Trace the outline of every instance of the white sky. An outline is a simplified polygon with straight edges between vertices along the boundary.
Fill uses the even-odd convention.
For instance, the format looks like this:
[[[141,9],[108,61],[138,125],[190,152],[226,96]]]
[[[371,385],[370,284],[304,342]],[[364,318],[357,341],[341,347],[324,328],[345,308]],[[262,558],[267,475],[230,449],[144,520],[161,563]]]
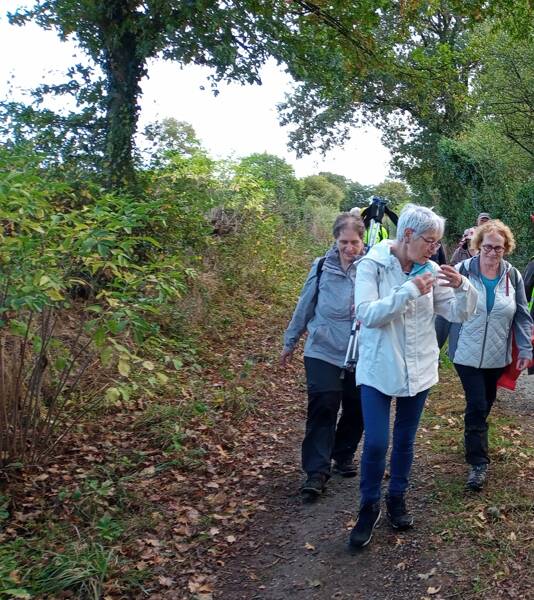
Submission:
[[[317,153],[300,159],[286,149],[288,130],[278,124],[276,106],[290,89],[290,77],[272,62],[267,64],[262,71],[263,86],[243,86],[236,84],[223,84],[219,85],[220,95],[214,97],[206,80],[207,69],[193,66],[180,69],[178,64],[156,60],[149,64],[149,78],[143,81],[142,90],[140,128],[150,121],[171,117],[191,123],[203,145],[214,158],[242,157],[255,152],[268,152],[284,158],[295,168],[296,175],[300,177],[324,171],[337,173],[366,185],[379,183],[385,179],[388,173],[389,152],[381,145],[379,132],[372,128],[355,130],[344,147],[331,151],[324,157]],[[0,98],[20,97],[20,90],[34,86],[47,80],[56,73],[54,80],[59,81],[67,67],[81,60],[82,52],[75,58],[76,50],[72,44],[61,43],[54,32],[45,31],[33,24],[22,27],[10,26],[5,18],[6,12],[24,4],[24,0],[0,0],[2,7],[0,17]]]

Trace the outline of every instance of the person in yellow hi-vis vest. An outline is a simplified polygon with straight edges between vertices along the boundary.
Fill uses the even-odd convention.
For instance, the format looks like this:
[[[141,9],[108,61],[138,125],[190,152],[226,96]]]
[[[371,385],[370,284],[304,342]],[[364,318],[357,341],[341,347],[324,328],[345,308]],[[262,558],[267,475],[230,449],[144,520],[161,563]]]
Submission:
[[[364,236],[364,243],[367,249],[384,240],[389,238],[389,234],[386,228],[382,224],[382,220],[386,214],[396,226],[398,218],[397,215],[387,207],[387,199],[377,196],[372,196],[369,201],[369,206],[362,209],[354,208],[350,211],[353,215],[357,210],[363,219],[366,228]]]
[[[385,239],[389,239],[389,235],[387,229],[380,223],[375,223],[374,227],[372,226],[368,229],[366,229],[363,240],[365,245],[370,247],[381,241]]]

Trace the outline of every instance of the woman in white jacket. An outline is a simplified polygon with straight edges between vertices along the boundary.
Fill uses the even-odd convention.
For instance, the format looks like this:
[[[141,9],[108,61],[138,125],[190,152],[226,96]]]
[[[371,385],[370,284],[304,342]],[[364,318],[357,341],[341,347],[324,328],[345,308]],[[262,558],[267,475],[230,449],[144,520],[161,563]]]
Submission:
[[[361,386],[362,411],[364,416],[365,438],[361,461],[360,509],[357,523],[351,533],[349,544],[353,549],[367,545],[380,516],[380,495],[389,440],[389,419],[391,399],[397,397],[390,468],[391,475],[386,503],[388,517],[393,527],[400,530],[412,527],[413,519],[406,509],[404,498],[413,459],[415,435],[429,388],[438,381],[438,349],[434,325],[435,313],[453,322],[468,320],[475,308],[478,295],[467,279],[449,265],[439,266],[429,259],[440,245],[445,220],[428,208],[409,204],[401,212],[397,227],[397,240],[386,240],[373,247],[359,262],[356,275],[355,296],[356,317],[361,323],[356,380]]]

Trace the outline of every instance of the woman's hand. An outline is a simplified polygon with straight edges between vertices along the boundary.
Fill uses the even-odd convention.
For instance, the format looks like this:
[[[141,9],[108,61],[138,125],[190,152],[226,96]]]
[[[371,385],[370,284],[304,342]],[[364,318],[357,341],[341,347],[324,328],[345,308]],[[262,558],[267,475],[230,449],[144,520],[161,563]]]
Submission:
[[[445,287],[459,288],[462,284],[462,275],[453,267],[449,265],[442,265],[438,274],[439,284]]]
[[[422,275],[414,277],[412,281],[417,287],[422,295],[428,294],[431,290],[433,286],[434,281],[434,277],[431,273],[427,272]]]
[[[521,371],[527,368],[530,362],[530,359],[524,358],[518,358],[516,364],[516,370]]]
[[[280,359],[280,365],[285,368],[291,361],[293,357],[293,354],[294,350],[284,349],[281,354]]]

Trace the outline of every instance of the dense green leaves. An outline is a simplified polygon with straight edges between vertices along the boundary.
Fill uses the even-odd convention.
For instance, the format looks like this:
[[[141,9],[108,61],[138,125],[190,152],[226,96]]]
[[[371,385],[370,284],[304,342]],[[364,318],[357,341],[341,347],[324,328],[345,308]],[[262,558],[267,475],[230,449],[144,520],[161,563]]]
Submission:
[[[534,160],[534,104],[532,100],[534,96],[534,44],[515,40],[504,34],[492,35],[486,31],[481,31],[479,40],[483,60],[480,71],[476,78],[475,97],[480,108],[481,114],[493,121],[500,132],[507,137],[512,144],[517,145]]]
[[[284,160],[274,155],[264,153],[260,154],[253,154],[242,159],[239,164],[237,171],[244,174],[248,173],[258,180],[262,181],[270,199],[266,203],[265,208],[282,216],[287,223],[295,223],[302,220],[303,214],[301,183],[296,179],[293,167]]]
[[[213,82],[226,78],[248,83],[259,83],[259,69],[275,49],[282,30],[288,33],[287,4],[266,0],[243,3],[222,3],[203,0],[183,2],[175,0],[148,0],[144,2],[124,0],[50,0],[44,3],[38,2],[30,9],[18,11],[10,17],[14,24],[23,24],[33,19],[43,27],[55,29],[63,40],[72,36],[103,75],[102,97],[95,101],[104,112],[103,134],[97,147],[103,156],[108,188],[132,184],[135,178],[134,161],[134,135],[136,131],[139,107],[138,102],[141,93],[140,82],[147,73],[147,61],[158,56],[184,64],[198,64],[213,68]],[[67,90],[56,89],[60,94]]]

